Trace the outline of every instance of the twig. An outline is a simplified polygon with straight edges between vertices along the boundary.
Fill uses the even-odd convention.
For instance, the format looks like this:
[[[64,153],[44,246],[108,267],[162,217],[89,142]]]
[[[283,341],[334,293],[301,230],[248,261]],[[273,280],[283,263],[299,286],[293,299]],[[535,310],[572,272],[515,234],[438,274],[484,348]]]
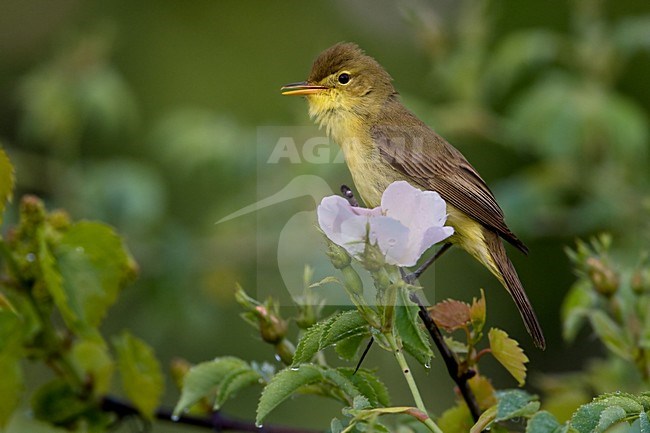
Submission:
[[[239,420],[231,418],[219,411],[215,411],[209,416],[203,417],[184,415],[172,419],[173,410],[166,408],[158,408],[154,415],[156,419],[181,424],[210,429],[216,432],[224,432],[228,431],[239,432],[274,433],[321,433],[315,430],[297,428],[274,425],[266,425],[262,427],[258,427],[252,422]],[[119,420],[134,416],[141,416],[136,408],[128,403],[106,395],[102,400],[102,410],[113,413],[117,416]]]
[[[410,293],[410,299],[419,306],[419,315],[427,330],[439,351],[444,361],[450,376],[459,389],[462,396],[469,409],[475,423],[480,416],[481,412],[476,399],[467,381],[475,375],[475,370],[462,370],[453,352],[446,344],[442,335],[439,329],[429,314],[427,309],[419,298],[415,293]]]
[[[440,330],[431,317],[423,303],[415,293],[410,293],[410,299],[419,306],[419,316],[441,355],[444,361],[450,376],[457,386],[475,422],[479,419],[481,412],[475,396],[468,384],[468,380],[475,375],[475,370],[462,370],[454,353],[446,344]],[[438,258],[451,247],[451,243],[445,243],[436,254],[413,273],[408,275],[402,270],[402,276],[406,282],[410,284],[418,277]],[[342,185],[341,192],[351,205],[357,207],[358,203],[349,187]],[[357,367],[359,367],[371,345],[373,340],[371,339],[367,348]]]

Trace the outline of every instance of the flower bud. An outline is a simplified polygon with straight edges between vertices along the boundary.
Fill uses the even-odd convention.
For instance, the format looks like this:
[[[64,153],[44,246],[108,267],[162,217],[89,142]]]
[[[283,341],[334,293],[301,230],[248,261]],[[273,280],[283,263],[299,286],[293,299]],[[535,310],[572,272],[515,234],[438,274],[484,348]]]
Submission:
[[[362,281],[360,277],[356,271],[352,266],[347,266],[343,268],[342,267],[341,271],[343,275],[343,280],[347,291],[352,294],[359,295],[363,295],[363,285]]]
[[[259,305],[256,309],[258,311],[260,335],[265,342],[272,344],[278,344],[286,335],[288,328],[287,322],[264,307]]]
[[[337,269],[341,269],[345,267],[350,265],[351,261],[351,257],[350,256],[345,249],[336,244],[332,242],[329,242],[329,248],[327,254],[334,267]]]
[[[20,209],[19,226],[14,241],[20,242],[25,241],[30,242],[34,244],[37,237],[37,231],[42,228],[46,217],[46,212],[44,204],[37,196],[27,195],[22,198],[20,205]],[[30,247],[36,248],[36,244]]]
[[[598,258],[594,257],[590,257],[585,261],[588,276],[597,292],[608,297],[616,293],[619,287],[619,278],[617,274],[613,269]]]
[[[61,231],[68,229],[70,227],[71,223],[70,217],[68,213],[63,210],[53,210],[48,216],[48,221],[54,230]]]
[[[378,245],[374,245],[370,243],[366,243],[366,246],[363,255],[362,263],[367,270],[371,272],[375,272],[383,268],[386,262],[384,255],[381,251]]]
[[[640,295],[646,293],[650,293],[650,269],[646,268],[642,268],[636,270],[632,276],[631,279],[630,285],[635,294]]]

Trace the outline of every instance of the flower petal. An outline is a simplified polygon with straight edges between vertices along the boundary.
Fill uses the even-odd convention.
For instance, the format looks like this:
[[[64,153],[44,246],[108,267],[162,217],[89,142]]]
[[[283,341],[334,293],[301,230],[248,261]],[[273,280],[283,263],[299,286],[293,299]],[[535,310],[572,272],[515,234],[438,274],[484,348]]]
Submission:
[[[333,242],[342,246],[343,240],[341,230],[341,226],[345,220],[358,216],[353,211],[347,200],[339,196],[328,196],[323,198],[317,209],[318,222],[325,235]]]
[[[400,221],[410,229],[422,233],[432,226],[442,226],[446,221],[446,204],[437,192],[431,191],[422,191],[414,187],[405,181],[399,181],[393,183],[387,187],[382,197],[382,201],[381,206],[384,214]]]
[[[427,250],[432,246],[437,243],[453,235],[454,231],[453,227],[449,226],[442,227],[430,227],[423,235],[419,240],[419,245],[415,248],[413,248],[417,253],[418,258]],[[413,239],[411,240],[417,242],[419,239]]]
[[[400,266],[413,266],[424,252],[434,244],[452,235],[454,231],[452,227],[444,226],[447,217],[446,204],[437,192],[429,191],[422,191],[405,181],[397,181],[388,186],[383,195],[381,207],[370,209],[351,206],[347,200],[339,196],[325,197],[318,207],[318,221],[323,231],[331,241],[343,247],[352,255],[358,258],[364,250],[366,241],[377,244],[386,258],[387,263]]]
[[[330,196],[323,199],[317,209],[318,221],[319,225],[327,237],[336,244],[342,247],[351,255],[356,257],[364,251],[369,219],[375,210],[363,209],[368,212],[357,212],[358,208],[352,207],[347,200],[339,196]]]
[[[370,229],[369,238],[371,243],[377,244],[384,255],[387,263],[402,266],[411,266],[406,263],[412,261],[411,252],[409,248],[409,240],[410,234],[408,229],[401,223],[395,219],[384,216],[370,218]],[[419,257],[418,255],[415,260]]]
[[[369,218],[365,216],[354,215],[352,218],[347,219],[341,224],[339,236],[341,243],[335,242],[344,248],[351,256],[357,258],[365,251],[366,239],[369,228]]]

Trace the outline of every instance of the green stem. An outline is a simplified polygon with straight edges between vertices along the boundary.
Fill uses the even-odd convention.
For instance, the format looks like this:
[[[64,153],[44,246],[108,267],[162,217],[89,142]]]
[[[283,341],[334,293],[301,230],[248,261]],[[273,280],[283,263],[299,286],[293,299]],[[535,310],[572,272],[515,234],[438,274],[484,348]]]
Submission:
[[[406,359],[393,334],[388,334],[386,336],[395,357],[406,380],[417,407],[422,412],[428,415],[428,412],[425,406],[414,378],[406,360]],[[423,422],[432,433],[444,433],[431,418],[427,416],[427,417]]]

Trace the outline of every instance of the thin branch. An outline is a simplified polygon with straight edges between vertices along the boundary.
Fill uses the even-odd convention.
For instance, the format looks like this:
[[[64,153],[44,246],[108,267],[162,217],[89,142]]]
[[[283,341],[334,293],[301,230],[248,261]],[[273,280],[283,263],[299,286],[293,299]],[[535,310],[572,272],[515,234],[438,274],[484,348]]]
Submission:
[[[413,272],[405,276],[404,279],[407,283],[411,284],[421,276],[431,265],[447,251],[452,247],[452,243],[448,242],[443,244],[438,251],[417,269]]]
[[[462,396],[469,409],[474,421],[477,421],[481,414],[477,401],[469,385],[468,381],[476,374],[474,370],[469,370],[463,371],[453,351],[449,348],[445,342],[441,332],[429,314],[427,309],[419,298],[415,293],[410,293],[410,299],[419,306],[419,315],[427,330],[439,351],[444,361],[450,376],[459,389]]]
[[[154,415],[156,419],[181,424],[210,429],[216,432],[225,432],[229,431],[236,432],[277,433],[321,433],[316,430],[305,429],[274,425],[266,425],[262,427],[257,427],[253,422],[238,420],[230,417],[217,410],[209,416],[201,417],[196,416],[182,415],[177,418],[172,418],[173,410],[166,408],[158,408]],[[120,420],[134,416],[140,417],[140,415],[136,408],[128,403],[106,395],[102,400],[102,410],[114,413]]]

